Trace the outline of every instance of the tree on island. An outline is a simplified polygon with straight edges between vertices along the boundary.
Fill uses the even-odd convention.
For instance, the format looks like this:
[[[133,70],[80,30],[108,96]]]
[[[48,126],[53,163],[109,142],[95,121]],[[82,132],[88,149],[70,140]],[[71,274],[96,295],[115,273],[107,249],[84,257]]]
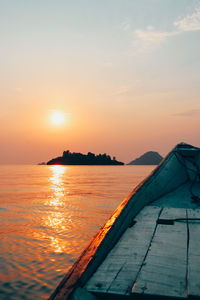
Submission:
[[[47,165],[124,165],[124,163],[116,160],[114,156],[112,160],[109,155],[105,154],[107,153],[95,155],[94,153],[90,152],[89,151],[87,155],[81,153],[77,153],[75,152],[71,153],[70,150],[65,150],[67,151],[64,151],[62,156],[54,158],[47,162]]]

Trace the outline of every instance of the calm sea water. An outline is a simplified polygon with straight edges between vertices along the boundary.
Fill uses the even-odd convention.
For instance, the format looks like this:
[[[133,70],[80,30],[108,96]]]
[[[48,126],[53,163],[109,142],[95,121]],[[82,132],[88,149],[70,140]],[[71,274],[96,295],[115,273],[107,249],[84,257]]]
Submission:
[[[7,166],[1,165],[0,170],[0,231],[1,235],[0,244],[0,299],[44,299],[50,295],[64,275],[97,231],[105,222],[117,206],[142,179],[150,173],[154,166],[42,166],[23,165]]]

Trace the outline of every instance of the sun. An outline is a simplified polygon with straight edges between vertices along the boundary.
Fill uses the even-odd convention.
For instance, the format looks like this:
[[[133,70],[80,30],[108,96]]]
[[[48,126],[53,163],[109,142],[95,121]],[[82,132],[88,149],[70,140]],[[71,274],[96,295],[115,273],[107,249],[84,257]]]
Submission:
[[[60,111],[54,111],[51,115],[51,120],[52,124],[56,125],[59,126],[57,125],[62,125],[65,121],[66,118],[64,113]]]

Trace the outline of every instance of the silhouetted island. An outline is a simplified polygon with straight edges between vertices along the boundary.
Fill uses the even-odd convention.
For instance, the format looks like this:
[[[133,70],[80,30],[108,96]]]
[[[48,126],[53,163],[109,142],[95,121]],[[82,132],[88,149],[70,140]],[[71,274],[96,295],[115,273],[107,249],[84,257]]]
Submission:
[[[116,160],[114,156],[112,160],[109,155],[105,154],[102,154],[96,155],[90,152],[89,151],[87,155],[80,153],[72,153],[68,150],[66,151],[64,151],[62,156],[54,158],[47,162],[47,165],[124,165],[124,163]]]
[[[158,152],[150,151],[143,154],[143,155],[138,158],[137,158],[129,163],[127,164],[130,165],[157,165],[161,162],[163,158]]]

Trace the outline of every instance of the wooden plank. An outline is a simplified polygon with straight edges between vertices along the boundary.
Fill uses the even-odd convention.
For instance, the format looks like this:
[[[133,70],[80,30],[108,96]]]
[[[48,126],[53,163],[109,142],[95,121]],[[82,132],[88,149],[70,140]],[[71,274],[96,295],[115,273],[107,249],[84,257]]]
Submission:
[[[158,224],[152,243],[143,265],[133,286],[132,290],[133,294],[154,295],[159,296],[178,297],[187,298],[187,220],[182,222],[175,222],[174,225],[166,225]],[[186,210],[182,208],[164,208],[161,214],[160,218],[165,219],[186,218]]]
[[[132,227],[127,229],[126,231],[114,248],[110,252],[104,261],[91,278],[87,283],[85,287],[89,291],[105,293],[120,294],[124,295],[126,294],[130,294],[131,292],[132,285],[139,270],[142,262],[150,244],[155,228],[157,220],[161,211],[161,208],[152,206],[146,206],[139,214],[135,219],[137,223]]]
[[[188,294],[189,296],[193,296],[200,297],[200,221],[190,221],[188,222],[189,230],[189,239],[188,260]],[[197,210],[188,210],[188,218],[200,218],[200,209],[195,209]]]

